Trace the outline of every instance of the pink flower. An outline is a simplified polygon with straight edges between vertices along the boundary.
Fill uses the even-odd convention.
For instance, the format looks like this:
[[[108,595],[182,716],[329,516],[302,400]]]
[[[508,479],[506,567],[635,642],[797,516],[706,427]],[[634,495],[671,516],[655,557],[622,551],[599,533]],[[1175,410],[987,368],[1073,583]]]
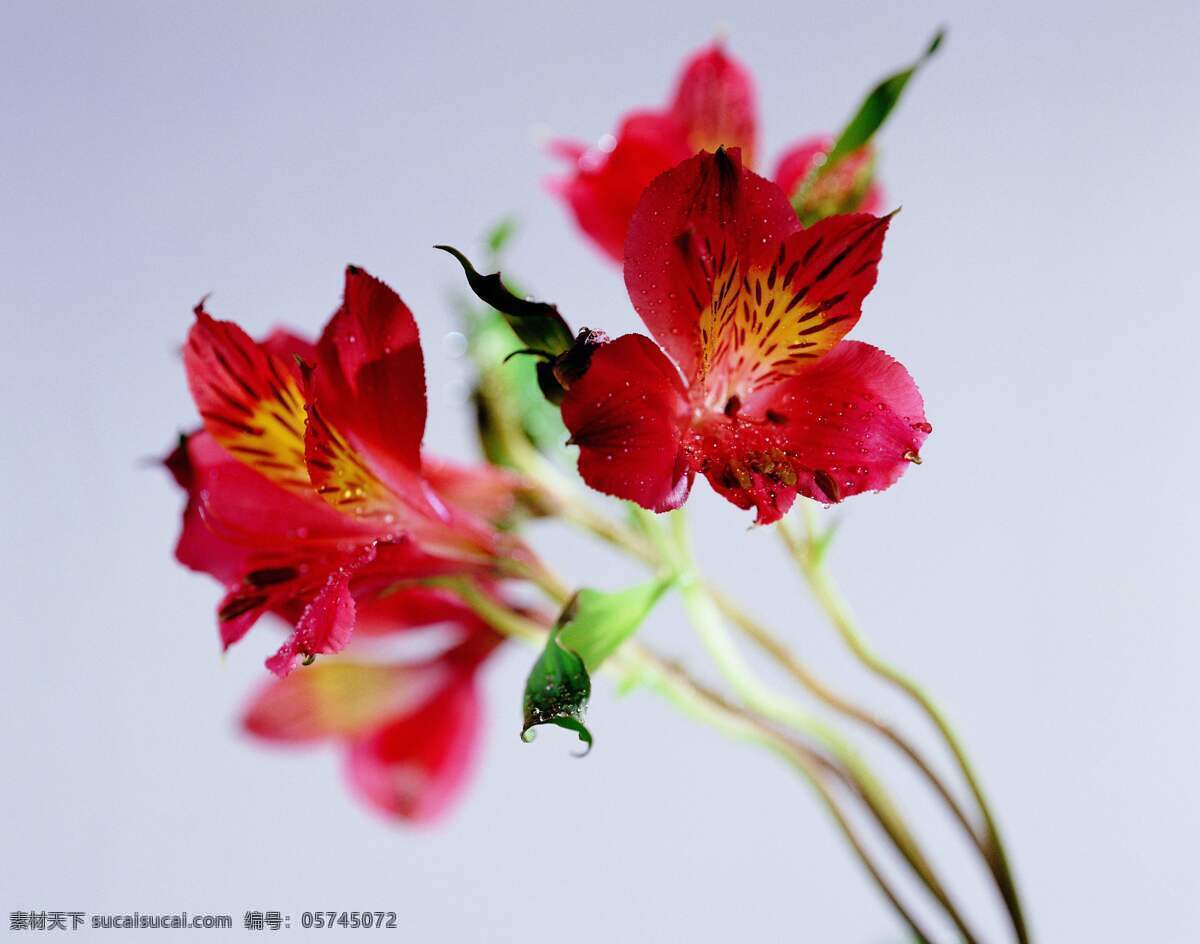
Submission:
[[[242,724],[255,737],[276,743],[305,745],[331,740],[344,746],[347,783],[360,799],[386,815],[414,821],[428,821],[441,815],[460,791],[475,761],[483,723],[476,683],[477,670],[501,639],[461,608],[456,617],[464,634],[462,640],[434,659],[416,663],[368,663],[342,659],[326,661],[266,685],[248,706]]]
[[[737,150],[692,156],[654,181],[641,198],[629,228],[624,274],[632,302],[653,338],[629,334],[593,348],[586,372],[570,384],[562,403],[562,416],[580,450],[579,471],[590,486],[660,512],[682,505],[698,472],[734,505],[756,509],[759,524],[780,519],[799,493],[827,504],[864,491],[886,489],[915,461],[930,428],[917,387],[903,366],[875,346],[843,339],[859,320],[863,300],[874,285],[889,218],[858,214],[831,217],[803,229],[783,189],[743,167]]]
[[[183,354],[189,385],[205,427],[185,438],[166,463],[188,496],[176,555],[183,564],[215,576],[227,589],[218,611],[222,641],[226,647],[240,639],[265,611],[275,612],[294,624],[293,633],[267,665],[284,676],[302,659],[343,649],[351,637],[363,599],[389,591],[400,581],[462,571],[488,576],[530,556],[524,545],[497,530],[493,522],[512,508],[519,481],[491,467],[468,469],[422,458],[421,447],[426,411],[424,369],[416,324],[407,307],[391,289],[354,266],[347,269],[344,300],[315,345],[281,331],[257,344],[234,323],[214,320],[200,305]]]
[[[702,149],[740,148],[745,166],[754,168],[758,150],[758,124],[755,86],[749,71],[716,43],[694,54],[682,67],[671,102],[664,108],[633,110],[622,119],[616,133],[594,149],[575,142],[555,141],[550,149],[571,163],[570,174],[552,182],[552,189],[568,204],[581,230],[600,249],[619,263],[624,256],[627,227],[643,191],[655,177]],[[874,151],[869,145],[852,154],[808,190],[800,200],[798,210],[805,222],[829,215],[857,211],[874,212],[881,203],[881,194],[872,182]],[[795,197],[810,169],[823,160],[833,142],[827,135],[808,138],[789,147],[779,161],[775,179],[790,198]]]

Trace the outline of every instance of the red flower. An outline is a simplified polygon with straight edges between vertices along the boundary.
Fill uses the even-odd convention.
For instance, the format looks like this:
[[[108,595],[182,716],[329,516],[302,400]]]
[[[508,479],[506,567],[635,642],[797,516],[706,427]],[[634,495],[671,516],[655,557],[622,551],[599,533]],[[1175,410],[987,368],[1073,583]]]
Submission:
[[[571,175],[552,182],[552,188],[569,205],[580,227],[596,246],[618,262],[624,257],[627,227],[641,194],[654,178],[701,149],[740,148],[747,167],[755,166],[758,131],[756,96],[751,73],[716,43],[693,55],[682,67],[670,105],[661,109],[641,109],[625,115],[615,136],[607,136],[597,149],[566,140],[553,142],[552,150],[572,163]],[[873,212],[882,201],[871,181],[873,151],[869,145],[849,157],[811,189],[802,201],[801,213],[804,219],[857,210]],[[818,135],[791,146],[780,160],[775,179],[792,197],[807,173],[831,147],[832,139]]]
[[[783,515],[799,493],[826,503],[893,484],[918,453],[929,431],[919,392],[904,367],[876,347],[843,339],[859,319],[863,300],[873,286],[889,218],[860,214],[832,217],[804,230],[781,188],[743,168],[736,150],[692,157],[655,180],[643,196],[631,222],[624,270],[631,301],[658,344],[641,335],[626,335],[594,350],[587,372],[571,385],[562,404],[563,418],[580,450],[579,470],[590,486],[660,512],[683,504],[697,471],[739,508],[756,508],[758,523],[771,523]]]
[[[346,776],[354,793],[384,814],[424,822],[442,813],[464,783],[476,756],[482,720],[476,683],[477,669],[501,640],[459,605],[447,601],[443,619],[457,620],[467,635],[437,658],[418,663],[386,664],[331,660],[269,683],[251,702],[243,719],[245,730],[258,737],[282,744],[306,744],[332,739],[346,745]],[[387,624],[395,628],[394,613],[388,613]]]
[[[528,552],[514,539],[501,535],[487,518],[501,516],[513,504],[516,480],[493,468],[470,470],[421,459],[426,407],[423,363],[416,324],[407,307],[389,287],[352,266],[346,272],[345,299],[315,345],[279,331],[257,344],[233,323],[213,320],[200,305],[183,353],[189,384],[205,428],[187,437],[166,463],[189,496],[176,553],[181,563],[219,578],[228,591],[218,610],[222,640],[227,647],[241,638],[264,612],[275,612],[294,624],[294,631],[267,666],[285,676],[301,658],[340,651],[351,637],[361,601],[391,588],[400,580],[453,572],[493,573],[500,559],[521,560]]]
[[[849,154],[826,173],[810,184],[798,203],[798,216],[807,224],[835,215],[855,212],[876,213],[883,205],[883,192],[874,179],[875,154],[873,146],[869,144]],[[792,146],[779,160],[773,179],[796,204],[797,195],[812,170],[823,164],[834,143],[833,136],[817,135]]]

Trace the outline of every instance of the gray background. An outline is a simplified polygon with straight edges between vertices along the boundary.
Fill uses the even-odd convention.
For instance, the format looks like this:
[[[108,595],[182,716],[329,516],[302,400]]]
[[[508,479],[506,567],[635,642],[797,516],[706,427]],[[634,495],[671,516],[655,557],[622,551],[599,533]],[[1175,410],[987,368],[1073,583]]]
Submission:
[[[451,819],[435,829],[396,828],[356,806],[342,789],[335,752],[273,753],[241,740],[233,719],[278,637],[264,627],[222,660],[211,615],[219,589],[171,560],[180,500],[164,475],[141,465],[194,418],[175,351],[199,296],[256,332],[283,321],[314,332],[338,301],[342,266],[353,259],[398,287],[422,321],[431,373],[430,445],[453,456],[471,454],[460,397],[464,367],[442,353],[455,267],[428,247],[442,240],[470,246],[489,222],[518,209],[523,223],[511,268],[578,322],[629,330],[635,323],[617,271],[585,245],[539,183],[553,165],[538,152],[538,128],[595,140],[626,107],[662,101],[681,58],[722,27],[757,74],[768,155],[796,136],[840,124],[871,80],[914,55],[940,21],[952,35],[883,135],[882,170],[891,202],[903,204],[858,335],[900,356],[921,383],[935,429],[924,462],[889,493],[847,504],[832,566],[879,647],[919,674],[956,718],[999,809],[1041,941],[1195,941],[1200,930],[1196,874],[1197,563],[1196,196],[1196,4],[792,4],[756,11],[726,3],[473,4],[4,4],[0,15],[0,308],[3,318],[2,606],[4,658],[0,903],[5,909],[242,911],[246,909],[397,909],[406,940],[899,940],[898,928],[799,782],[772,759],[678,717],[647,694],[616,700],[603,684],[591,712],[599,746],[580,763],[554,735],[526,747],[516,737],[518,693],[530,656],[513,646],[488,672],[489,730],[479,775]],[[706,563],[838,680],[908,717],[846,662],[795,583],[773,538],[700,486],[692,505]],[[955,837],[899,782],[961,895],[1000,940],[996,905]],[[551,528],[537,541],[577,579],[616,586],[634,572]],[[696,648],[674,601],[647,628],[661,647],[693,659]]]

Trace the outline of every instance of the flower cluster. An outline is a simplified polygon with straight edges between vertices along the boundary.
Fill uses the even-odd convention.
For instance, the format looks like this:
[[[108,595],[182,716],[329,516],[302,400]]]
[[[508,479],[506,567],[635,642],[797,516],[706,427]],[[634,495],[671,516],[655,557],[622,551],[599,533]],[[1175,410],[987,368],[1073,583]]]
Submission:
[[[393,290],[356,267],[347,268],[343,300],[315,343],[279,329],[259,342],[199,305],[182,353],[188,384],[203,425],[182,438],[165,463],[187,497],[176,558],[220,581],[219,636],[228,649],[267,615],[288,630],[242,720],[247,733],[277,744],[339,743],[351,790],[378,812],[416,822],[445,812],[470,771],[482,728],[478,673],[508,635],[541,647],[524,684],[522,739],[547,725],[573,732],[589,751],[594,741],[586,714],[596,671],[610,670],[621,688],[652,689],[689,715],[785,757],[815,789],[877,885],[918,941],[934,939],[890,883],[892,867],[905,867],[961,941],[980,941],[885,782],[836,725],[844,719],[894,745],[945,806],[993,879],[1019,944],[1030,941],[1022,906],[997,826],[960,743],[929,695],[867,645],[824,571],[830,531],[819,526],[814,506],[890,487],[920,455],[931,429],[918,388],[904,366],[876,347],[848,338],[875,283],[892,214],[878,216],[872,140],[916,71],[940,47],[939,31],[918,60],[878,82],[837,136],[805,140],[786,151],[771,180],[754,172],[758,129],[753,82],[718,44],[687,61],[668,107],[631,112],[605,146],[554,145],[574,166],[556,186],[590,240],[623,266],[625,286],[647,332],[612,338],[599,329],[574,332],[556,306],[514,293],[497,272],[481,275],[463,253],[447,245],[485,309],[473,321],[477,424],[488,465],[458,466],[423,453],[427,403],[417,322]],[[831,686],[698,570],[681,513],[666,524],[634,507],[617,517],[593,508],[582,484],[660,513],[683,506],[697,476],[763,525],[773,524],[833,628],[864,668],[905,695],[932,722],[971,791],[966,804],[902,730]],[[624,588],[568,587],[518,536],[523,511],[556,517],[648,566],[650,579]],[[727,691],[715,688],[634,635],[667,592],[677,592]],[[741,657],[731,628],[740,630],[829,711],[829,721],[777,692]],[[854,829],[859,818],[872,820],[894,855],[884,867]],[[405,645],[395,636],[439,626],[442,647]],[[556,465],[564,441],[578,449],[578,480]],[[557,618],[516,597],[516,590],[540,592]],[[801,496],[803,532],[782,519]]]
[[[217,610],[223,646],[236,644],[266,612],[281,618],[292,630],[267,665],[280,679],[259,695],[246,718],[247,729],[260,736],[285,741],[337,738],[348,742],[350,780],[360,794],[382,810],[418,819],[437,812],[462,778],[479,728],[474,673],[501,640],[453,595],[416,582],[433,577],[466,573],[489,587],[531,556],[524,545],[497,527],[515,508],[521,483],[513,474],[489,466],[463,467],[421,454],[426,408],[424,371],[417,327],[410,311],[390,288],[354,266],[346,270],[344,300],[315,344],[281,330],[256,343],[234,323],[216,320],[200,305],[183,351],[187,378],[204,427],[184,437],[165,463],[188,496],[176,555],[182,564],[215,577],[227,590]],[[451,625],[459,639],[437,658],[420,664],[324,663],[292,675],[298,663],[344,650],[354,633],[368,638],[429,625]]]
[[[455,250],[477,295],[508,318],[519,347],[542,356],[535,377],[579,449],[578,471],[589,486],[661,513],[684,504],[697,474],[763,525],[779,520],[799,494],[826,503],[889,486],[914,462],[929,431],[920,394],[904,367],[875,347],[846,339],[873,287],[890,218],[869,212],[878,204],[869,134],[818,174],[833,139],[810,138],[784,153],[772,182],[751,171],[758,135],[754,88],[747,71],[716,44],[687,61],[669,107],[630,113],[607,149],[555,145],[575,166],[557,186],[589,238],[622,264],[631,300],[651,336],[572,332],[555,307],[512,296],[497,275],[482,276]],[[176,555],[182,564],[215,577],[226,590],[217,610],[221,641],[228,649],[269,613],[290,630],[266,665],[276,677],[255,698],[244,719],[249,733],[278,742],[340,741],[346,746],[348,780],[359,795],[387,814],[422,820],[442,811],[467,771],[480,726],[475,677],[502,638],[447,586],[461,578],[511,615],[505,581],[545,572],[509,524],[531,488],[524,478],[493,465],[459,466],[424,454],[425,378],[417,324],[400,297],[353,265],[346,270],[344,300],[315,343],[279,329],[257,343],[234,323],[216,320],[199,304],[183,353],[188,383],[204,426],[183,438],[165,462],[187,497]],[[581,628],[565,630],[593,663],[642,619],[663,588],[657,585],[639,606],[609,597],[579,625],[607,623],[605,644],[580,644]],[[427,626],[451,627],[454,639],[433,658],[406,662],[372,657],[373,640]],[[574,653],[549,644],[539,679],[553,677]],[[550,698],[558,712],[559,693],[553,684],[525,699]],[[582,662],[577,695],[590,687]]]

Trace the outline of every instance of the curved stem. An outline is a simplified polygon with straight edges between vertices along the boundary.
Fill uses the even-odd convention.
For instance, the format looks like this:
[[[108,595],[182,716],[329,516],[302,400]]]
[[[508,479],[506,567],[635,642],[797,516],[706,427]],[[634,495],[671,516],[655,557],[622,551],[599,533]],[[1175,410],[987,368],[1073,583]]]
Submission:
[[[530,551],[527,556],[520,557],[502,558],[500,572],[506,576],[528,580],[540,589],[550,600],[560,605],[565,604],[571,595],[571,589],[535,555]]]
[[[995,868],[1000,889],[1018,941],[1022,944],[1029,944],[1029,935],[1019,896],[999,831],[981,785],[959,739],[941,710],[918,683],[888,663],[876,653],[858,630],[814,549],[817,530],[812,508],[801,499],[807,535],[803,539],[794,533],[785,518],[775,526],[806,580],[814,596],[849,649],[864,666],[908,696],[927,716],[938,731],[955,760],[983,818],[987,842],[988,860]]]
[[[862,861],[879,888],[913,933],[920,944],[930,944],[932,937],[916,921],[867,852],[860,839],[829,791],[818,783],[815,784],[823,803],[848,842]]]
[[[933,939],[911,912],[861,839],[829,785],[827,777],[841,775],[836,767],[818,753],[795,741],[787,739],[748,713],[732,705],[694,680],[681,681],[680,685],[659,692],[678,705],[684,706],[693,699],[699,699],[713,715],[708,720],[732,736],[759,743],[781,756],[805,778],[829,813],[835,824],[881,892],[921,944],[929,944]]]
[[[559,516],[651,566],[657,566],[654,550],[629,529],[603,515],[582,499],[576,481],[563,473],[559,467],[534,447],[521,429],[521,425],[506,399],[492,390],[494,385],[486,375],[480,377],[481,388],[486,392],[493,415],[494,432],[504,451],[507,463],[521,474],[536,491],[546,510]]]
[[[895,804],[865,761],[841,734],[817,716],[769,690],[756,675],[737,649],[714,602],[698,579],[692,557],[683,512],[671,512],[674,540],[669,552],[679,577],[678,586],[691,621],[720,671],[751,709],[807,735],[828,749],[844,766],[865,803],[906,861],[942,907],[968,942],[980,940],[966,922],[961,911],[942,884]]]
[[[903,734],[879,717],[839,694],[817,676],[775,636],[754,620],[730,597],[706,583],[704,587],[727,619],[755,642],[818,699],[833,709],[873,729],[907,756],[932,786],[993,872],[998,872],[991,859],[991,854],[979,832],[945,782],[928,761]],[[573,494],[562,506],[563,517],[651,566],[662,566],[661,553],[628,529],[575,500]]]
[[[872,773],[838,733],[816,717],[765,689],[749,671],[720,622],[701,620],[699,625],[709,650],[742,697],[753,696],[753,707],[817,738],[836,750],[860,786],[863,798],[905,858],[969,941],[973,939],[958,911],[925,860],[907,827]],[[573,482],[513,430],[511,422],[501,422],[506,451],[516,467],[540,488],[544,500],[554,505],[561,516],[653,567],[675,562],[671,549],[662,541],[656,522],[648,521],[648,541],[632,529],[623,526],[592,510],[579,496]],[[540,564],[529,574],[554,601],[563,602],[569,591]],[[706,592],[701,586],[701,594],[691,594],[695,606]],[[846,836],[853,846],[857,846],[855,837]],[[879,879],[877,871],[868,863],[869,870]],[[650,519],[643,512],[642,521]]]
[[[679,666],[662,659],[641,644],[629,643],[613,657],[612,663],[619,672],[654,690],[688,715],[716,727],[730,737],[764,745],[781,756],[804,776],[828,810],[835,823],[884,896],[921,942],[933,940],[911,913],[857,834],[825,779],[838,769],[817,752],[800,743],[786,739],[751,713],[730,703],[721,696],[693,679]],[[468,578],[434,578],[436,583],[456,592],[472,610],[501,634],[537,644],[546,639],[548,628],[504,606]]]
[[[709,593],[723,614],[774,659],[815,697],[834,710],[871,728],[891,743],[909,759],[933,787],[979,852],[987,857],[990,851],[943,779],[905,736],[886,721],[863,707],[838,694],[787,648],[784,643],[742,609],[733,599],[716,588],[709,588]]]
[[[463,576],[432,577],[423,581],[424,585],[442,587],[458,595],[468,607],[494,630],[502,635],[536,645],[543,645],[549,633],[549,627],[504,605],[489,593],[484,592],[472,578]]]

